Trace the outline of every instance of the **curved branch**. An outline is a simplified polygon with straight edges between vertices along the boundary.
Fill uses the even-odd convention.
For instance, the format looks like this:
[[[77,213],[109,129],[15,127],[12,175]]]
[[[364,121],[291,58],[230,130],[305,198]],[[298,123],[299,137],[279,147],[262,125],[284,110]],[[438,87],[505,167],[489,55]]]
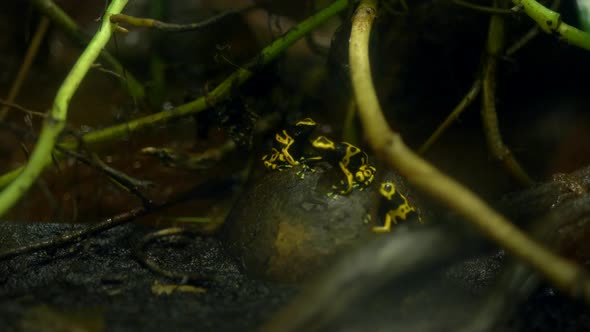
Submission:
[[[2,215],[16,203],[28,190],[35,181],[44,168],[51,160],[51,155],[57,140],[65,125],[69,103],[80,83],[99,54],[110,38],[115,26],[110,23],[108,18],[111,14],[121,12],[128,0],[114,0],[107,9],[105,17],[99,30],[86,49],[82,54],[62,84],[56,96],[53,106],[45,120],[36,146],[27,164],[15,180],[0,193],[0,215]]]
[[[132,133],[159,125],[176,118],[192,115],[200,112],[214,105],[221,100],[227,98],[232,89],[243,83],[253,75],[253,70],[258,66],[264,65],[275,59],[286,49],[315,28],[345,9],[348,4],[347,0],[337,0],[327,7],[303,21],[262,50],[260,54],[252,60],[246,68],[239,68],[207,95],[173,109],[160,112],[102,129],[88,133],[82,136],[84,143],[90,145],[123,137]],[[17,168],[0,176],[0,188],[5,186],[9,183],[21,172],[23,168]],[[71,140],[59,145],[66,149],[76,148],[78,142]]]
[[[480,229],[485,235],[501,245],[508,251],[540,272],[556,286],[568,294],[577,295],[581,292],[590,301],[590,284],[583,278],[585,271],[573,263],[556,255],[531,239],[472,192],[435,168],[412,151],[404,144],[400,135],[390,129],[382,113],[372,81],[369,58],[369,37],[373,21],[376,15],[376,0],[363,0],[354,15],[349,48],[351,78],[354,93],[356,97],[362,124],[370,144],[377,154],[391,166],[408,179],[410,183],[458,213]]]
[[[481,116],[487,142],[489,149],[495,158],[501,162],[506,170],[518,181],[525,186],[530,186],[533,181],[504,142],[499,127],[498,118],[496,110],[496,80],[498,68],[498,59],[504,49],[504,18],[498,15],[492,15],[489,25],[485,59],[483,68],[482,107]]]
[[[42,13],[51,19],[53,23],[63,30],[66,35],[77,43],[81,47],[87,47],[89,39],[78,26],[75,21],[56,4],[51,0],[31,0],[32,4]],[[130,72],[126,70],[120,62],[108,51],[103,49],[100,54],[101,58],[111,66],[113,70],[119,77],[123,78],[123,82],[130,96],[136,100],[140,100],[144,98],[145,94],[144,88]]]

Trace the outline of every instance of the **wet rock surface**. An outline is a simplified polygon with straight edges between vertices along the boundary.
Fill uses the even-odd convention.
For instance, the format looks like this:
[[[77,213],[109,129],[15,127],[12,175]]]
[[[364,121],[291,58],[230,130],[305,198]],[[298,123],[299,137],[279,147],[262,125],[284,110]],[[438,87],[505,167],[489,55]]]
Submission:
[[[336,190],[331,187],[342,179],[342,172],[328,164],[322,163],[314,167],[314,172],[309,171],[300,177],[301,167],[295,167],[279,172],[269,172],[248,187],[241,196],[229,215],[224,234],[224,242],[229,252],[238,259],[248,273],[256,278],[294,282],[307,279],[330,261],[337,254],[376,235],[371,228],[379,223],[377,212],[379,200],[379,181],[376,180],[363,190],[355,189],[348,195],[332,195]],[[393,175],[387,177],[402,186],[401,180]]]
[[[370,330],[391,330],[395,329],[429,331],[455,330],[473,323],[475,315],[498,290],[498,276],[506,265],[505,255],[496,252],[463,258],[466,243],[460,243],[459,257],[444,238],[440,238],[437,245],[423,235],[431,231],[422,225],[413,228],[402,225],[391,237],[379,237],[356,246],[303,288],[248,278],[240,270],[232,258],[227,256],[217,238],[190,237],[153,244],[147,249],[147,255],[162,266],[173,270],[193,273],[211,277],[211,281],[185,284],[152,273],[135,259],[133,249],[152,228],[134,225],[128,225],[113,229],[74,246],[23,255],[0,263],[0,331],[66,331],[76,329],[91,331],[210,331],[257,331],[279,312],[291,304],[296,295],[311,291],[314,297],[306,297],[295,306],[302,317],[309,317],[313,331]],[[482,331],[582,331],[590,329],[590,311],[583,303],[569,299],[544,285],[522,302],[510,298],[512,308],[501,317],[491,317],[500,324]],[[5,223],[0,226],[0,241],[2,249],[56,236],[80,226],[45,224],[30,225]],[[288,331],[292,321],[278,320],[279,331]],[[170,294],[156,291],[166,285],[173,285]]]
[[[181,282],[177,280],[171,280],[153,273],[144,267],[134,258],[133,249],[143,236],[154,230],[144,226],[128,225],[113,229],[74,246],[28,254],[0,262],[0,331],[63,331],[82,327],[89,331],[158,331],[166,330],[177,331],[213,330],[218,331],[252,330],[271,316],[278,307],[289,300],[295,289],[290,287],[250,280],[244,276],[230,258],[224,254],[217,239],[196,237],[186,239],[173,246],[155,244],[148,249],[148,256],[165,268],[215,277],[213,281],[197,284],[188,284],[193,288],[172,290],[170,294],[157,294],[154,290],[160,285],[175,285]],[[56,236],[77,227],[69,225],[43,224],[9,224],[0,225],[0,241],[2,249]]]

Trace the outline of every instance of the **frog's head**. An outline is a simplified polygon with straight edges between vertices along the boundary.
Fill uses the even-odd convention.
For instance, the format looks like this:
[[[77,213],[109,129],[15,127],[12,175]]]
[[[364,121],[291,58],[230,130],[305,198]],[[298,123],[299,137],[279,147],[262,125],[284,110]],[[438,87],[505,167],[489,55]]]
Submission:
[[[299,121],[294,125],[293,134],[295,138],[301,137],[305,138],[308,137],[317,126],[317,124],[313,119],[309,118],[306,118]]]
[[[317,125],[317,124],[313,119],[309,118],[306,118],[299,121],[294,125],[297,127],[311,127],[315,128]]]
[[[382,183],[381,184],[380,188],[379,193],[388,200],[391,200],[392,198],[395,194],[396,193],[395,184],[392,182],[387,181]]]
[[[320,136],[318,137],[312,141],[312,146],[317,149],[320,150],[333,150],[337,149],[335,143],[324,136]]]

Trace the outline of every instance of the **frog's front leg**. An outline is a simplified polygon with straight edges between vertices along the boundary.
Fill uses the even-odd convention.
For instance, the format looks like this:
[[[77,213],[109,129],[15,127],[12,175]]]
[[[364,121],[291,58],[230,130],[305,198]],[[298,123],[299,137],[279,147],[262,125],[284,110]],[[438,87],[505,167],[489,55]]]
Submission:
[[[282,159],[290,165],[294,166],[299,164],[291,154],[289,150],[293,144],[294,144],[295,140],[292,136],[288,134],[286,130],[282,130],[282,137],[278,132],[275,136],[275,141],[281,144],[282,147],[279,153]]]
[[[291,165],[285,163],[284,157],[276,148],[272,148],[271,153],[263,156],[262,159],[263,162],[265,167],[270,170],[276,170],[280,171],[284,168],[291,167]]]
[[[389,213],[386,213],[385,218],[385,222],[383,226],[376,226],[372,228],[373,232],[380,233],[386,233],[391,231],[391,223],[397,224],[397,220],[389,215]]]
[[[346,195],[350,193],[352,191],[354,179],[353,174],[348,170],[347,165],[345,165],[342,161],[338,163],[340,164],[339,165],[346,178],[346,189],[342,190],[341,193],[342,195]]]
[[[291,154],[290,155],[289,149],[293,143],[295,141],[291,141],[288,145],[283,148],[282,149],[281,151],[284,158],[287,163],[294,166],[297,165],[299,165],[299,161],[295,160]]]
[[[276,161],[278,159],[279,151],[274,148],[273,147],[270,154],[268,154],[264,155],[261,159],[263,161],[264,165],[267,169],[274,170],[278,168],[278,164],[277,166]]]

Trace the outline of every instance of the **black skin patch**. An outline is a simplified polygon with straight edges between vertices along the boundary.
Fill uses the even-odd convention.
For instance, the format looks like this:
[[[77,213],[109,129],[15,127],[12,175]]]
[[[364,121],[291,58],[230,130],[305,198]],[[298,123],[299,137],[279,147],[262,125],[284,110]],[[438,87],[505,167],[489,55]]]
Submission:
[[[377,226],[373,227],[373,231],[377,233],[385,233],[390,232],[392,228],[392,224],[397,224],[399,220],[406,220],[409,214],[417,213],[417,209],[411,205],[405,196],[401,193],[397,189],[394,183],[389,181],[381,183],[379,191],[381,199],[379,215],[384,217],[384,222],[382,226]]]
[[[284,168],[299,165],[299,161],[303,156],[304,149],[310,135],[317,126],[316,122],[309,118],[302,119],[288,128],[276,133],[270,153],[263,156],[262,160],[266,168],[272,170],[280,170]]]
[[[313,169],[307,165],[312,162],[325,161],[339,167],[344,175],[344,180],[340,181],[343,186],[339,193],[343,195],[349,194],[353,188],[360,187],[360,191],[370,185],[374,179],[376,168],[369,163],[368,155],[358,147],[346,142],[334,142],[324,136],[317,137],[311,143],[314,153],[310,156],[304,156],[305,148],[308,147],[310,135],[317,126],[316,122],[310,118],[305,118],[291,126],[276,133],[270,153],[262,157],[263,164],[267,169],[280,171],[285,168],[289,168],[298,165],[303,165],[304,171]]]
[[[375,167],[369,164],[368,155],[358,147],[346,142],[334,142],[323,136],[320,136],[312,141],[312,145],[319,156],[318,160],[323,160],[339,166],[345,177],[344,184],[344,188],[339,193],[345,195],[350,193],[355,185],[359,185],[365,187],[371,184],[374,178],[374,174],[376,171]]]

